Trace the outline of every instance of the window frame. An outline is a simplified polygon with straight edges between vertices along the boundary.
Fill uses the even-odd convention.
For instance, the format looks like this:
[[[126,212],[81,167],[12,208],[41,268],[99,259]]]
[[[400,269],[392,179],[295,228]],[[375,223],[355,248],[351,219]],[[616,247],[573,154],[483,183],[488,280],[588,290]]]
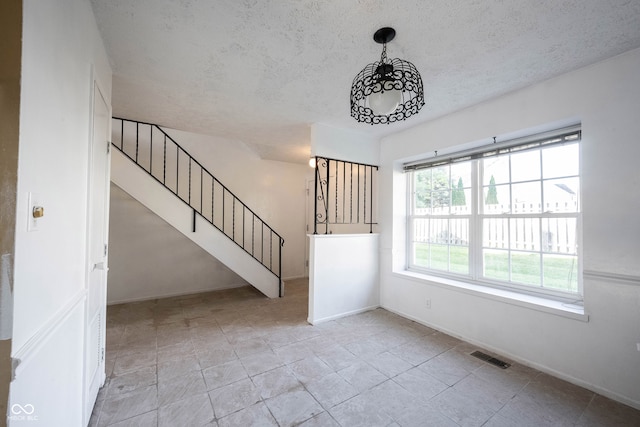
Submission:
[[[447,159],[432,159],[403,165],[407,176],[407,228],[406,237],[407,253],[405,269],[416,273],[445,278],[526,294],[569,301],[581,300],[583,295],[582,264],[582,201],[581,132],[579,125],[546,133],[531,136],[521,140],[506,141],[496,148],[493,144],[487,147],[453,154]],[[506,250],[509,268],[508,281],[484,277],[483,251],[488,248],[484,246],[484,221],[490,218],[498,218],[506,220],[508,225],[513,219],[524,218],[537,219],[539,228],[538,239],[539,248],[535,251],[539,258],[540,283],[536,285],[528,285],[512,281],[512,269],[511,252],[517,252],[510,243]],[[528,181],[538,183],[541,189],[540,200],[541,205],[539,213],[513,213],[513,193],[509,192],[509,212],[496,214],[485,212],[483,175],[483,161],[489,157],[515,154],[525,150],[538,152],[540,159],[540,178]],[[444,219],[467,218],[469,222],[468,263],[468,273],[464,274],[416,265],[416,249],[415,228],[416,220]],[[448,165],[450,191],[454,185],[451,181],[451,165],[461,162],[471,162],[471,200],[468,214],[464,215],[450,213],[441,215],[427,214],[415,215],[415,174],[417,170]],[[559,252],[549,252],[544,250],[543,223],[546,219],[574,219],[576,224],[575,235],[576,250],[574,255],[577,263],[575,267],[577,290],[573,291],[544,287],[544,270],[543,259],[545,254]],[[544,210],[544,186],[546,181],[573,178],[578,178],[577,206],[575,212],[550,212]],[[577,175],[546,178],[543,173],[544,164],[542,160],[544,149],[558,144],[565,145],[577,144],[578,166]],[[552,141],[559,136],[563,138],[569,133],[576,134],[578,138],[546,143],[541,141],[545,140]],[[451,243],[448,243],[448,269],[451,269],[450,251]],[[514,181],[510,172],[508,186],[525,181]],[[530,145],[532,140],[538,143],[534,148]],[[491,156],[485,156],[486,152],[491,152]],[[511,242],[511,237],[507,236],[507,241]]]

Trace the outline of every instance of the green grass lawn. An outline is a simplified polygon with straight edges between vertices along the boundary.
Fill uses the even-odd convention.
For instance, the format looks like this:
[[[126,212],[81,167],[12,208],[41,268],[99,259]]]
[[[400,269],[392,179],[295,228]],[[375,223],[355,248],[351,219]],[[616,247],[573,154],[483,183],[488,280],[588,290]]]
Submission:
[[[578,288],[577,277],[577,258],[570,256],[543,254],[542,273],[540,269],[540,259],[538,254],[532,253],[521,253],[515,252],[511,254],[511,281],[509,277],[508,251],[487,250],[484,254],[484,278],[502,281],[510,281],[516,283],[554,289],[571,292],[577,292]],[[467,247],[459,246],[451,246],[449,251],[447,245],[416,243],[415,264],[423,267],[463,274],[468,274],[469,254]]]

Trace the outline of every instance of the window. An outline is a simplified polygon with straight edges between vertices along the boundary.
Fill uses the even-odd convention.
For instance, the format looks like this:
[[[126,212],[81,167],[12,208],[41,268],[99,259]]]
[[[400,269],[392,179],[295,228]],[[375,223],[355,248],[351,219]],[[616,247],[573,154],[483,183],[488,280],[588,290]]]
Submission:
[[[561,296],[581,294],[579,277],[580,205],[579,129],[564,129],[554,133],[493,145],[484,150],[467,151],[448,158],[405,165],[408,177],[410,197],[409,222],[409,269],[447,276],[452,276],[480,283]]]

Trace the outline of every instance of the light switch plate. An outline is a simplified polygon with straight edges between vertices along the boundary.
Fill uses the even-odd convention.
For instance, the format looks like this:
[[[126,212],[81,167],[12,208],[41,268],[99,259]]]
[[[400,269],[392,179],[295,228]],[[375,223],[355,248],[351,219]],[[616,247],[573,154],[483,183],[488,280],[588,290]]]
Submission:
[[[27,231],[30,232],[37,231],[39,228],[39,223],[43,218],[34,218],[33,213],[34,207],[38,206],[42,206],[40,198],[38,193],[28,193],[27,226]]]

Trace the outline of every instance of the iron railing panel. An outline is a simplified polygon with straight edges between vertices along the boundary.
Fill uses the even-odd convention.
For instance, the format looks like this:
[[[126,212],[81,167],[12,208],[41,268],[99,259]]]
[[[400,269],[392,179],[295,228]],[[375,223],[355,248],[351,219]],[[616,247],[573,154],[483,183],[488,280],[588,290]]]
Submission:
[[[192,209],[193,232],[195,232],[196,216],[199,216],[217,229],[278,278],[280,287],[280,296],[283,296],[282,269],[282,248],[285,241],[278,233],[243,202],[161,128],[154,124],[114,117],[113,133],[115,137],[111,144]]]
[[[354,233],[365,232],[373,233],[373,226],[377,224],[377,191],[378,179],[377,174],[379,166],[333,159],[316,155],[315,159],[314,224],[314,234],[319,234],[319,228],[324,228],[324,234],[330,234],[334,232],[345,232]]]

